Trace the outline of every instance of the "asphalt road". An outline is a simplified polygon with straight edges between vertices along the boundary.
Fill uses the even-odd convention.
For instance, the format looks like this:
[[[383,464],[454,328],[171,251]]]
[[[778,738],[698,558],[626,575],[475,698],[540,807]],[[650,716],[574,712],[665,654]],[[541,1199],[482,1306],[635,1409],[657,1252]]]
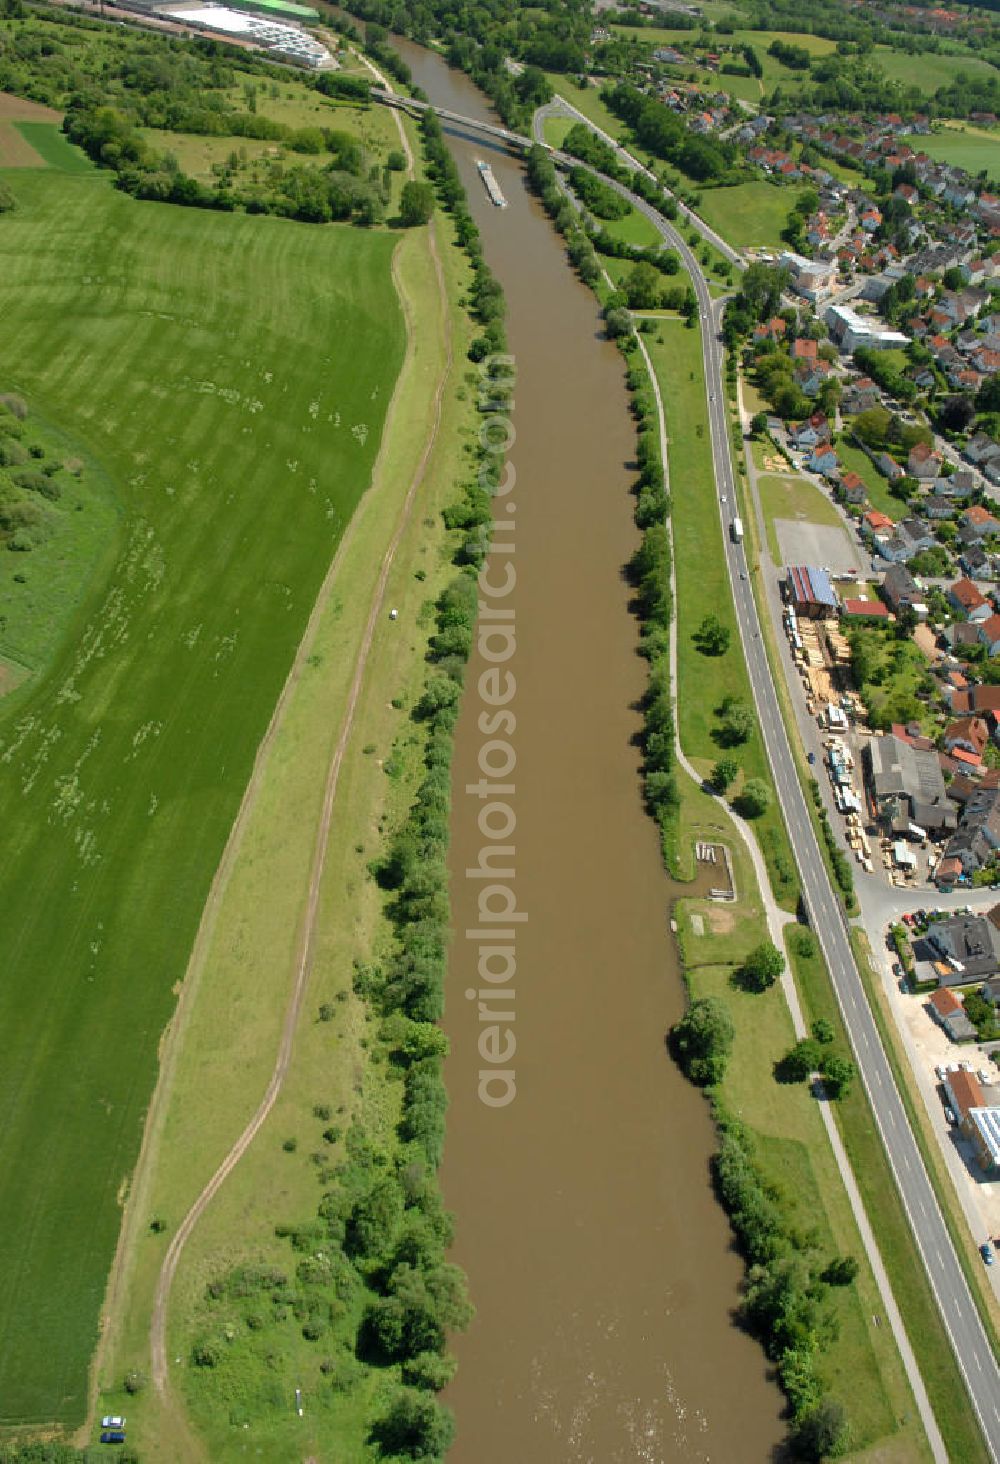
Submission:
[[[1000,1460],[1000,1372],[945,1224],[880,1039],[856,965],[841,904],[831,887],[793,760],[761,635],[743,544],[733,543],[730,527],[736,504],[723,376],[724,354],[719,332],[723,305],[713,301],[699,263],[679,233],[649,204],[619,185],[619,190],[657,227],[666,243],[677,249],[692,279],[699,303],[710,427],[721,524],[738,623],[764,742],[799,872],[811,927],[820,942],[849,1034],[858,1067],[936,1300],[993,1459]],[[633,161],[619,148],[619,155],[634,166]]]

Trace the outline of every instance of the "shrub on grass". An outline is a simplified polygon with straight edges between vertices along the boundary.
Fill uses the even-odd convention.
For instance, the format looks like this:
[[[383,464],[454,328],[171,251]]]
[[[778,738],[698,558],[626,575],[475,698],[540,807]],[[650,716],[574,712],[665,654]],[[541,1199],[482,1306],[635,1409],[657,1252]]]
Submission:
[[[427,1392],[409,1388],[401,1388],[371,1429],[371,1441],[376,1444],[384,1457],[431,1461],[443,1459],[454,1438],[454,1425],[451,1413],[436,1402]]]
[[[770,940],[765,940],[750,952],[736,972],[736,981],[745,991],[762,992],[772,986],[785,969],[785,960],[783,955]]]
[[[734,805],[739,813],[745,818],[752,819],[762,816],[771,803],[771,792],[766,783],[761,779],[750,779],[744,786]]]
[[[672,1029],[671,1038],[672,1049],[679,1064],[690,1080],[700,1086],[716,1085],[722,1079],[734,1037],[734,1029],[732,1020],[725,1006],[717,997],[703,997],[693,1002],[687,1013]]]

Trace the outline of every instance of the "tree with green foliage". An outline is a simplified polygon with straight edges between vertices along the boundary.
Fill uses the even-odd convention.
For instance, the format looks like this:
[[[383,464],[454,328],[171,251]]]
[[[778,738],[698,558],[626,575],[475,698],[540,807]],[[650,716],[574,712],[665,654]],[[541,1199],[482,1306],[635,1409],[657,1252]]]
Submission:
[[[806,1081],[814,1071],[818,1071],[823,1060],[823,1051],[820,1043],[813,1039],[802,1038],[774,1065],[774,1076],[781,1083],[794,1083]]]
[[[710,781],[714,789],[721,794],[725,793],[738,776],[739,772],[739,764],[734,757],[723,757],[716,762],[710,775]]]
[[[824,1055],[821,1064],[821,1072],[825,1091],[828,1097],[835,1099],[847,1098],[855,1074],[854,1064],[847,1059],[834,1055]]]
[[[848,1429],[845,1410],[838,1401],[825,1397],[819,1404],[799,1421],[792,1436],[791,1443],[794,1456],[808,1464],[822,1464],[826,1460],[836,1457],[846,1446]]]
[[[715,657],[724,654],[730,645],[731,631],[722,624],[717,615],[710,613],[704,617],[692,638],[700,651],[707,656]]]
[[[413,227],[427,224],[432,217],[434,205],[434,194],[432,185],[409,179],[403,186],[400,198],[400,220],[405,227]]]
[[[762,992],[770,988],[782,974],[785,968],[785,956],[769,939],[762,942],[749,952],[739,968],[737,974],[738,983],[745,991]]]
[[[837,1286],[845,1286],[851,1284],[857,1276],[859,1268],[857,1260],[852,1256],[847,1255],[835,1257],[823,1270],[821,1278],[830,1285]]]
[[[400,1388],[385,1411],[371,1428],[371,1439],[385,1457],[429,1461],[442,1460],[451,1445],[454,1435],[454,1425],[451,1413],[436,1402],[428,1392],[411,1388]]]
[[[765,813],[771,802],[771,793],[767,784],[761,779],[748,779],[737,801],[737,810],[744,818],[753,819],[760,817]]]
[[[661,291],[661,274],[649,261],[638,261],[626,276],[623,283],[625,295],[630,308],[634,310],[646,310],[655,308],[659,303]]]
[[[690,1080],[700,1086],[714,1085],[722,1079],[734,1037],[734,1029],[732,1020],[724,1004],[715,996],[696,999],[685,1014],[672,1030],[671,1037],[672,1048],[679,1064]]]
[[[628,310],[623,308],[613,308],[605,313],[605,328],[610,339],[620,339],[632,334],[632,320]]]
[[[752,711],[741,699],[728,695],[720,709],[720,725],[717,736],[720,743],[727,747],[737,746],[747,742],[752,734],[754,727],[754,716]]]

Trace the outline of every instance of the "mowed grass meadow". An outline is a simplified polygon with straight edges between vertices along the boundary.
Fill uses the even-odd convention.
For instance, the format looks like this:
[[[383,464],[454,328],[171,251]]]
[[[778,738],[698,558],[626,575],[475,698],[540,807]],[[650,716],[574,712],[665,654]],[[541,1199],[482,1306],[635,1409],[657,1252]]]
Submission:
[[[0,717],[0,942],[5,955],[0,1010],[5,1046],[0,1083],[0,1423],[81,1421],[85,1411],[86,1372],[120,1220],[120,1205],[156,1073],[158,1041],[173,1007],[210,882],[267,723],[325,570],[369,478],[404,344],[404,324],[391,278],[392,236],[134,202],[102,179],[36,169],[4,173],[19,207],[0,219],[0,379],[103,466],[119,497],[118,555],[77,612],[75,624],[33,694]]]

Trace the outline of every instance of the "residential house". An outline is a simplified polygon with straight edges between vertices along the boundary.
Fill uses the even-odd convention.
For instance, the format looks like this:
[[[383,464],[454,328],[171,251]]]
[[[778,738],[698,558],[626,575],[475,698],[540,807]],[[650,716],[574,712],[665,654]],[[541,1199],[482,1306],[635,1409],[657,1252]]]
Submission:
[[[864,482],[856,472],[849,471],[841,476],[838,488],[838,494],[842,501],[852,506],[863,506],[867,501],[867,490]]]
[[[960,468],[949,476],[943,476],[934,483],[933,490],[937,493],[953,499],[971,496],[980,487],[980,479],[977,472],[969,468]]]
[[[943,740],[946,750],[950,752],[960,749],[973,755],[977,762],[981,761],[989,740],[989,732],[986,721],[981,717],[973,715],[959,718],[946,727],[943,734]]]
[[[869,377],[859,379],[846,387],[843,393],[840,408],[842,415],[855,415],[881,405],[882,395],[875,383]]]
[[[993,613],[993,607],[973,582],[968,578],[961,578],[947,590],[946,597],[950,605],[967,620],[974,623],[985,622]]]
[[[1000,614],[994,614],[978,626],[978,637],[979,643],[985,646],[990,657],[1000,655]]]
[[[1000,533],[1000,520],[994,517],[990,511],[981,505],[972,505],[961,513],[960,520],[963,528],[972,531],[979,539],[994,534]]]
[[[756,327],[753,334],[754,342],[769,342],[778,343],[784,339],[787,328],[785,320],[776,316]]]
[[[985,581],[991,580],[995,577],[993,560],[979,544],[971,544],[964,547],[959,559],[960,566],[968,577],[974,580]]]
[[[926,443],[920,442],[911,447],[907,461],[907,468],[910,475],[919,479],[932,479],[938,477],[942,462],[941,455]]]
[[[977,467],[989,461],[995,457],[1000,457],[1000,442],[996,442],[984,432],[975,432],[962,450],[962,457],[969,463],[974,463]]]
[[[863,536],[871,541],[876,535],[889,536],[895,528],[894,522],[890,517],[879,510],[870,509],[863,515],[861,531]]]
[[[995,975],[1000,967],[1000,931],[983,916],[962,914],[936,921],[931,925],[923,941],[946,967],[939,975],[939,985],[946,987],[966,986]],[[922,942],[914,942],[914,958],[918,959],[917,947]]]
[[[806,463],[808,469],[821,475],[826,478],[832,478],[838,476],[840,466],[836,451],[828,441],[816,445]]]
[[[889,608],[896,613],[907,608],[912,608],[923,603],[923,597],[910,571],[903,565],[893,565],[886,573],[881,586],[882,597]]]
[[[886,565],[899,564],[905,564],[916,552],[912,547],[909,540],[902,537],[897,532],[890,535],[876,535],[873,544],[873,554],[882,560]],[[873,558],[873,565],[877,566]]]
[[[889,453],[882,451],[875,457],[875,464],[879,471],[890,481],[894,481],[904,476],[906,471]]]
[[[937,493],[932,493],[917,504],[918,510],[932,521],[939,521],[949,518],[953,511],[953,506],[947,498]]]
[[[793,380],[806,397],[812,398],[816,396],[824,382],[829,377],[832,368],[827,362],[820,360],[798,360],[795,364],[793,375]]]
[[[910,516],[901,521],[897,528],[897,535],[909,548],[912,554],[917,554],[927,549],[934,547],[937,541],[929,526],[916,517]]]
[[[791,355],[793,360],[815,362],[818,358],[818,341],[809,338],[799,337],[792,342]]]
[[[980,644],[979,625],[966,622],[957,622],[946,628],[944,633],[945,639],[954,653],[963,649]]]
[[[975,1028],[965,1013],[961,1003],[952,992],[945,988],[940,988],[929,995],[928,1004],[935,1018],[952,1040],[957,1043],[974,1040],[978,1036]]]
[[[988,683],[970,685],[963,691],[957,691],[952,700],[952,709],[956,715],[974,715],[984,720],[992,736],[996,738],[1000,724],[1000,686]]]

